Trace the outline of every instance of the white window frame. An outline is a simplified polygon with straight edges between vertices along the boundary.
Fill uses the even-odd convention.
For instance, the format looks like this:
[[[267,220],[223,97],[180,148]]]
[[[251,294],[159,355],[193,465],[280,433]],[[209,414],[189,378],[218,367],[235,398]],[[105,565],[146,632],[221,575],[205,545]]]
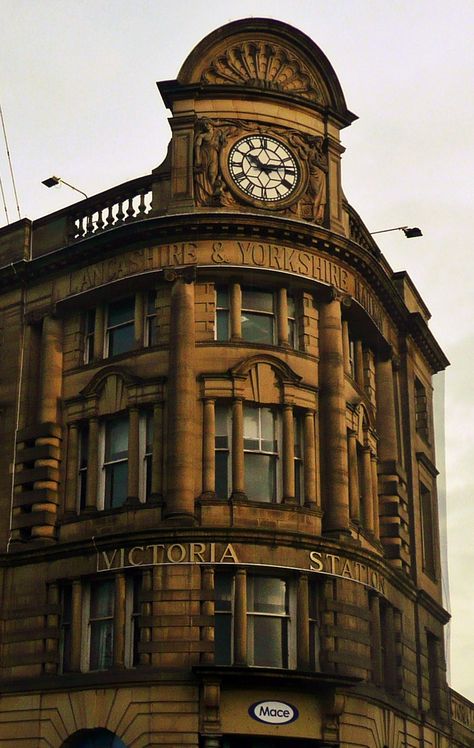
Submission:
[[[105,509],[106,469],[107,465],[123,463],[126,460],[122,459],[105,463],[106,443],[106,434],[107,424],[116,419],[117,420],[123,418],[129,423],[129,415],[127,411],[126,413],[118,414],[113,418],[109,418],[105,420],[100,424],[99,437],[99,477],[98,484],[97,507],[100,511]],[[108,507],[107,510],[116,509],[120,507]],[[128,463],[128,454],[129,446],[128,444],[127,455],[127,465]]]
[[[256,342],[257,345],[277,345],[277,324],[278,302],[275,292],[262,288],[250,286],[243,286],[241,298],[242,299],[240,313],[242,319],[245,313],[250,314],[264,316],[272,319],[272,340],[268,342]],[[272,297],[272,312],[256,309],[250,309],[244,306],[244,294],[253,292],[265,294]],[[254,341],[247,340],[242,333],[242,338],[245,342],[254,343]]]
[[[288,657],[288,664],[280,666],[284,669],[295,669],[297,660],[296,655],[296,632],[295,628],[296,614],[296,586],[295,581],[290,577],[274,574],[265,574],[259,575],[251,573],[247,575],[247,589],[252,580],[259,576],[267,579],[272,578],[285,582],[287,586],[288,604],[288,612],[283,615],[264,612],[250,611],[247,603],[246,619],[247,633],[247,665],[254,667],[273,667],[278,668],[278,666],[266,665],[255,665],[253,661],[255,649],[255,641],[253,628],[250,624],[250,619],[259,617],[270,618],[275,618],[286,621],[286,642]],[[247,602],[250,597],[247,592]]]
[[[82,585],[82,631],[81,654],[81,672],[108,672],[113,666],[114,630],[114,618],[117,606],[115,591],[115,577],[104,576],[104,579],[95,579]],[[90,668],[91,650],[91,587],[95,584],[99,584],[112,581],[113,585],[113,610],[112,615],[100,620],[112,620],[112,662],[110,668],[106,668],[98,670]],[[94,622],[100,619],[93,619]]]
[[[281,473],[282,467],[282,461],[280,458],[282,447],[282,433],[281,410],[279,406],[271,404],[267,405],[258,403],[246,402],[243,405],[243,421],[244,443],[243,456],[244,454],[244,483],[246,491],[246,483],[245,454],[252,454],[267,455],[274,458],[275,464],[275,495],[269,499],[268,504],[276,503],[280,503],[282,498],[282,477]],[[256,409],[259,413],[259,434],[258,439],[260,447],[262,442],[261,415],[261,409],[269,409],[273,412],[275,430],[274,435],[277,448],[275,452],[259,449],[251,449],[245,448],[245,407]],[[251,496],[247,497],[252,500]]]

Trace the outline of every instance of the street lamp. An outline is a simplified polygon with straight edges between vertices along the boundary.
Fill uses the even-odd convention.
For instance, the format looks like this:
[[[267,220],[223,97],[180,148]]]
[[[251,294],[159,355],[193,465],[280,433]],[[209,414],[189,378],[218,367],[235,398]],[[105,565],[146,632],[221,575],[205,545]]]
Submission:
[[[407,238],[413,238],[423,236],[422,231],[417,227],[410,228],[406,226],[398,227],[372,232],[370,232],[372,235],[389,232],[391,231],[402,230]]]
[[[84,196],[86,199],[88,196],[86,193],[70,184],[61,178],[56,176],[52,176],[42,181],[42,184],[49,188],[56,186],[61,183],[65,185]]]

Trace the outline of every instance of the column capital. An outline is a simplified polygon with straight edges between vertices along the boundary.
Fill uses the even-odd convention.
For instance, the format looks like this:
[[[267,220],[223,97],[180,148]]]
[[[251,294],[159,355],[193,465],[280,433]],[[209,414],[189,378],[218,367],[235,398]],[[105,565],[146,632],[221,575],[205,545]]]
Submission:
[[[190,284],[196,281],[197,277],[197,270],[195,265],[191,266],[177,269],[172,267],[165,268],[164,273],[164,279],[167,281],[172,283],[178,280],[182,280],[185,284]]]

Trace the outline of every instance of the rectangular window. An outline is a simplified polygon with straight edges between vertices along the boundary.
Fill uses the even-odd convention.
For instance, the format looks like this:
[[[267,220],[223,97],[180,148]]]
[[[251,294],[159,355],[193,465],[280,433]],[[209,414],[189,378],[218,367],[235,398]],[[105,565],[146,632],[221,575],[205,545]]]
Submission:
[[[153,412],[146,412],[141,415],[140,420],[140,447],[142,454],[142,466],[140,474],[140,481],[141,485],[140,492],[140,496],[144,502],[150,497],[152,489],[152,461],[153,439]]]
[[[256,666],[286,668],[289,664],[289,644],[288,640],[289,622],[289,593],[287,581],[276,577],[251,576],[247,577],[247,593],[248,609],[247,614],[248,664]]]
[[[292,348],[299,349],[299,340],[297,320],[297,312],[295,300],[293,297],[289,296],[287,297],[288,319],[288,340],[289,344]]]
[[[216,290],[216,308],[215,331],[215,339],[221,341],[228,341],[230,336],[229,321],[230,312],[229,305],[229,294],[227,288],[217,287]]]
[[[104,508],[109,509],[123,505],[127,498],[128,490],[128,417],[124,416],[105,422],[105,436],[103,468],[104,476]]]
[[[72,585],[66,583],[61,590],[61,608],[60,631],[60,641],[59,645],[60,655],[60,659],[59,668],[60,672],[69,672],[71,669],[71,633],[72,611]]]
[[[242,334],[243,339],[250,342],[275,344],[275,322],[274,293],[253,289],[242,289],[242,308],[241,312]]]
[[[304,479],[303,456],[303,419],[300,413],[294,413],[293,423],[294,427],[294,462],[295,484],[295,499],[298,504],[302,504],[304,501]]]
[[[89,431],[88,424],[84,423],[81,427],[79,433],[79,456],[78,463],[79,467],[78,472],[78,496],[79,508],[81,512],[86,507],[87,491],[88,452],[89,448]]]
[[[218,498],[227,499],[230,493],[229,486],[230,482],[229,478],[230,462],[230,444],[231,440],[230,429],[230,408],[226,405],[216,405],[215,410],[215,490]]]
[[[84,340],[84,363],[87,364],[93,361],[94,355],[95,331],[95,315],[96,317],[95,308],[87,311],[85,319]]]
[[[156,298],[156,291],[148,291],[147,300],[146,316],[145,325],[145,345],[149,347],[157,344],[157,329]]]
[[[312,583],[309,586],[309,635],[310,663],[312,668],[316,671],[320,671],[320,627],[319,604],[319,585]]]
[[[251,500],[269,502],[276,500],[277,488],[277,468],[278,454],[277,421],[276,414],[271,408],[265,407],[260,408],[247,405],[244,405],[244,455],[245,489],[248,496]]]
[[[229,573],[217,573],[215,576],[215,632],[214,636],[215,646],[214,664],[219,665],[231,665],[233,660],[233,638],[232,634],[233,620],[234,576]]]
[[[135,301],[134,296],[108,304],[107,309],[106,348],[106,356],[109,357],[121,354],[134,349],[135,345],[134,319],[135,317]]]
[[[112,579],[107,581],[91,583],[89,593],[89,617],[88,624],[89,646],[89,653],[88,670],[107,670],[113,665],[113,625],[115,602],[115,583]]]
[[[419,487],[421,511],[422,539],[423,557],[423,568],[426,573],[434,579],[436,576],[436,565],[435,534],[432,495],[428,488],[420,482]]]

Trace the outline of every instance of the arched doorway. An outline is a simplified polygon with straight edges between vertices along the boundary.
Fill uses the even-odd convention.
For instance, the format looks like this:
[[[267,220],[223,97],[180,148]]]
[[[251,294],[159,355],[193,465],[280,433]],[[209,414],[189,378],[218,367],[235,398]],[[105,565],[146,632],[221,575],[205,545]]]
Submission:
[[[86,729],[80,730],[66,740],[63,744],[61,748],[127,748],[124,742],[110,731],[104,728],[96,728],[92,729]]]

